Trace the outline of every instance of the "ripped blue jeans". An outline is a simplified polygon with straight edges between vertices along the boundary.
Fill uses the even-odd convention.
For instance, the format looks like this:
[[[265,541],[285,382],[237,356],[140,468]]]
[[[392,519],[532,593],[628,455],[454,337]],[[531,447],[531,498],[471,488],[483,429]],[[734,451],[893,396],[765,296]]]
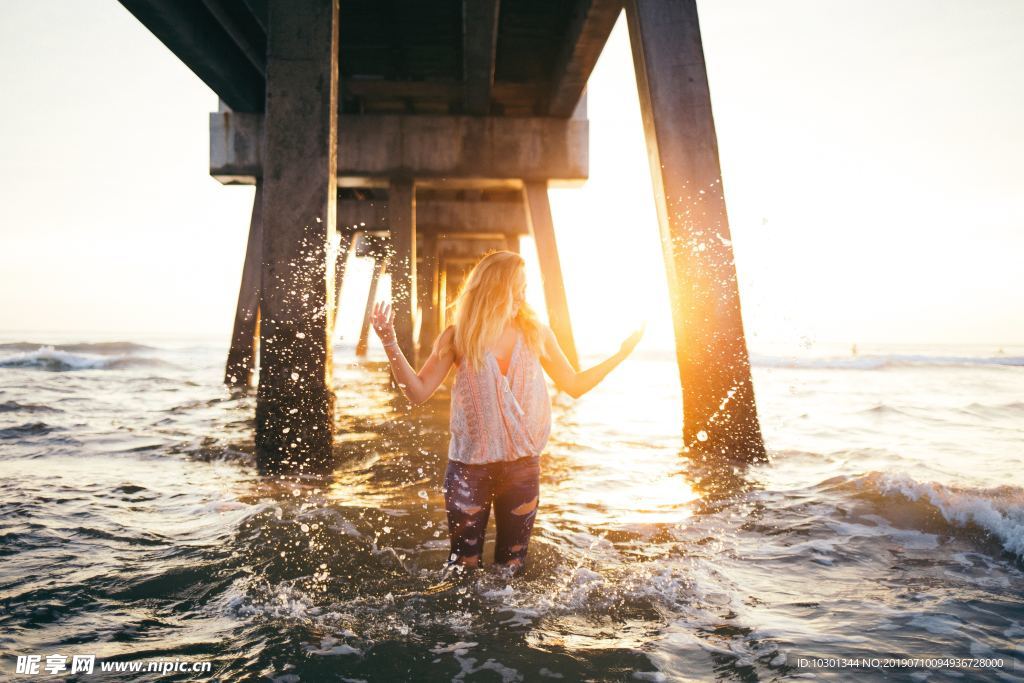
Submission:
[[[484,540],[490,511],[493,503],[497,531],[494,558],[495,564],[509,564],[521,570],[524,564],[539,500],[539,456],[528,456],[512,461],[472,465],[449,460],[445,475],[444,492],[451,545],[450,564],[482,565]]]

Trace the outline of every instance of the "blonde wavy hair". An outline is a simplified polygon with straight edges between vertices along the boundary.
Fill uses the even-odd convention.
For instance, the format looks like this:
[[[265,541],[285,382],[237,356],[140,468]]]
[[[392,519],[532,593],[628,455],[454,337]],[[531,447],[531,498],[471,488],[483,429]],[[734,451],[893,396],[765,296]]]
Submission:
[[[486,253],[474,266],[464,281],[457,296],[449,308],[453,311],[454,331],[452,342],[456,355],[466,359],[474,369],[479,369],[485,358],[486,350],[500,335],[505,325],[510,322],[522,332],[526,343],[534,353],[540,354],[542,342],[541,326],[534,311],[523,299],[515,310],[516,295],[526,290],[525,260],[517,253],[504,250],[493,250]]]

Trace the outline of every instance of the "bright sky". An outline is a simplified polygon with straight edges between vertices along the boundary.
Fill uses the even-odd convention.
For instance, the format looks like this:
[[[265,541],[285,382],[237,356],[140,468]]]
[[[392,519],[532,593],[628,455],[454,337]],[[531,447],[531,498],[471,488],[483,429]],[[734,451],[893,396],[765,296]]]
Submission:
[[[1024,343],[1024,126],[1024,40],[1024,3],[1016,0],[774,0],[717,0],[698,2],[747,331],[752,349],[768,344],[805,345],[809,342]],[[125,337],[159,334],[229,338],[254,190],[222,186],[208,176],[208,113],[217,109],[217,97],[114,0],[69,0],[57,3],[0,1],[0,149],[0,293],[0,332],[76,331]],[[583,189],[551,191],[574,325],[583,352],[613,349],[635,319],[649,316],[649,344],[666,345],[670,339],[665,281],[625,22],[620,21],[590,82],[591,178]],[[349,336],[363,305],[369,268],[355,265],[343,296],[343,334]]]

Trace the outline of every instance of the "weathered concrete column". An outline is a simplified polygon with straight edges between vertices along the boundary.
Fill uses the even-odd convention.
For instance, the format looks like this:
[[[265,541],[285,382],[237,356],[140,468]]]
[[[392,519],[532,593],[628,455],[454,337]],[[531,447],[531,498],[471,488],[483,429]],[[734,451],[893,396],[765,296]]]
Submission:
[[[334,262],[328,262],[329,246],[335,234],[337,191],[338,33],[338,0],[269,0],[269,10],[263,191],[264,240],[261,300],[261,361],[256,413],[256,451],[262,466],[293,468],[326,464],[331,454],[334,419],[330,335],[334,310]]]
[[[225,384],[236,389],[246,389],[251,385],[257,351],[257,339],[259,319],[259,304],[263,239],[262,214],[262,184],[257,182],[247,244],[231,341],[225,372]]]
[[[416,349],[414,337],[415,308],[417,303],[416,288],[416,241],[415,184],[411,179],[403,178],[390,181],[388,203],[390,239],[393,252],[389,266],[391,272],[392,302],[395,313],[394,325],[399,346],[410,362],[415,366],[416,358]]]
[[[524,194],[531,233],[535,241],[541,272],[550,326],[567,358],[575,368],[579,369],[578,357],[571,326],[567,301],[555,236],[546,182],[524,182]]]
[[[428,232],[417,236],[420,244],[421,262],[418,266],[418,296],[420,315],[420,327],[418,337],[419,348],[422,356],[421,361],[425,360],[439,331],[438,312],[438,280],[437,247],[438,237],[436,233]]]
[[[646,136],[670,292],[683,397],[684,443],[708,453],[755,458],[765,453],[756,410],[722,183],[716,135],[695,0],[626,0],[625,6]]]

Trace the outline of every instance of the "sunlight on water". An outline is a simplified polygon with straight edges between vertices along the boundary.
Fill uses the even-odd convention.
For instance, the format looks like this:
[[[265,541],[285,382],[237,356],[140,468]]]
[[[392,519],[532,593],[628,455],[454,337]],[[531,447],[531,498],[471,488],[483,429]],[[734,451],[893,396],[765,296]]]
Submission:
[[[331,680],[680,680],[786,678],[808,674],[796,662],[807,656],[967,656],[1004,658],[1003,680],[1020,680],[1021,593],[1024,589],[1024,506],[1020,354],[970,356],[961,351],[806,358],[755,355],[755,385],[771,461],[747,467],[696,461],[681,448],[681,400],[673,356],[640,352],[582,400],[553,396],[553,434],[543,458],[540,505],[525,576],[514,580],[490,565],[495,527],[489,527],[484,570],[464,583],[438,586],[449,547],[441,486],[447,454],[446,394],[412,411],[392,394],[380,362],[354,362],[341,347],[335,364],[338,409],[337,466],[326,480],[259,477],[252,460],[253,397],[232,397],[220,384],[221,348],[124,345],[43,348],[33,342],[0,347],[0,545],[6,613],[0,615],[6,651],[92,651],[103,657],[145,658],[155,649],[183,658],[212,658],[226,680],[255,674],[279,682]]]

